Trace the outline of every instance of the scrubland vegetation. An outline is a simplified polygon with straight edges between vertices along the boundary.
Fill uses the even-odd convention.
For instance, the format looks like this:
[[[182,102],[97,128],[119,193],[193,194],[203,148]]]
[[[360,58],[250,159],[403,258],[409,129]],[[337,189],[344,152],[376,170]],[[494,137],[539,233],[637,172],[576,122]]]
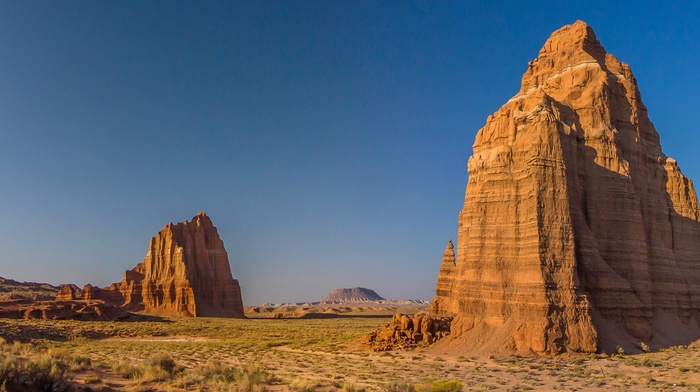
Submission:
[[[629,355],[624,354],[537,358],[510,356],[488,358],[450,355],[434,348],[405,351],[374,352],[362,348],[358,338],[391,319],[387,317],[345,317],[330,319],[186,319],[170,318],[133,322],[99,322],[20,320],[0,320],[0,330],[4,339],[0,341],[0,388],[48,391],[106,390],[279,391],[380,391],[407,392],[476,390],[590,390],[614,388],[629,390],[700,390],[700,349],[680,346],[658,352]]]

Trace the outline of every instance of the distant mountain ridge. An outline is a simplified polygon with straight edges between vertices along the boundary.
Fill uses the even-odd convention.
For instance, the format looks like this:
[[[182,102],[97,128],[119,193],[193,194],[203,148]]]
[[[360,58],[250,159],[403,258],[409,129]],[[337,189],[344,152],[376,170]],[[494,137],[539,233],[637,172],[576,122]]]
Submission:
[[[0,300],[30,299],[39,300],[54,299],[59,289],[60,288],[46,283],[26,282],[20,282],[10,279],[0,277]]]

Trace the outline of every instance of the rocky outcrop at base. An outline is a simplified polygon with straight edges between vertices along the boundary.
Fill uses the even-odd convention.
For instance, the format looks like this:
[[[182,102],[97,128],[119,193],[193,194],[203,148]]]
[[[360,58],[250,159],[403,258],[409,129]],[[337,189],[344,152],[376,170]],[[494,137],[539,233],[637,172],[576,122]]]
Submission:
[[[409,349],[432,344],[450,335],[450,329],[453,318],[446,316],[432,316],[424,311],[413,315],[398,313],[393,316],[391,323],[379,328],[365,336],[362,341],[363,344],[368,346],[375,351],[384,351],[400,349]]]

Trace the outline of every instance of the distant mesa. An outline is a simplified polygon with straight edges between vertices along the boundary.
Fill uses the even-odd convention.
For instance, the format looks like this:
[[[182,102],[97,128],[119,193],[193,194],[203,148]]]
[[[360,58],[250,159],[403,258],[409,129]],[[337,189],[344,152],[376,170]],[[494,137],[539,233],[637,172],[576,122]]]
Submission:
[[[590,27],[581,20],[555,31],[526,69],[519,92],[487,119],[484,127],[478,131],[468,163],[468,180],[463,208],[460,213],[456,253],[450,243],[444,253],[432,306],[434,312],[456,314],[448,341],[460,349],[486,352],[509,351],[541,354],[569,352],[613,351],[618,344],[628,352],[639,351],[640,341],[653,348],[688,343],[700,337],[700,209],[692,181],[683,175],[676,161],[662,153],[659,135],[649,118],[630,67],[605,51]]]
[[[386,300],[377,294],[374,290],[360,287],[356,287],[354,288],[341,288],[332,290],[325,298],[321,300],[321,303],[333,303],[356,302],[382,301]]]

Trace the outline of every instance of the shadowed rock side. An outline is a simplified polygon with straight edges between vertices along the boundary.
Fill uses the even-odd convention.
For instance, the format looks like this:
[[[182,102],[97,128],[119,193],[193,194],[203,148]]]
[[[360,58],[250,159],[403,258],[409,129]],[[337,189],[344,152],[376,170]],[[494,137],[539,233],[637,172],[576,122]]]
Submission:
[[[60,298],[67,299],[78,296],[85,300],[98,299],[117,304],[130,311],[163,316],[232,317],[243,317],[243,306],[239,282],[232,277],[227,254],[224,245],[210,219],[205,213],[200,212],[190,221],[166,225],[155,237],[151,238],[147,254],[143,261],[133,269],[125,272],[124,280],[103,289],[87,285],[78,293],[71,286],[64,286],[59,294]]]
[[[663,154],[657,132],[648,117],[630,67],[605,51],[588,25],[580,20],[553,33],[523,76],[520,92],[486,120],[486,125],[478,132],[468,164],[469,180],[460,217],[455,272],[443,260],[433,311],[458,314],[452,325],[452,344],[464,349],[497,350],[542,353],[611,351],[617,344],[632,352],[636,343],[643,342],[654,348],[691,341],[700,337],[698,318],[700,287],[700,230],[698,200],[691,181],[682,174],[675,160]]]

